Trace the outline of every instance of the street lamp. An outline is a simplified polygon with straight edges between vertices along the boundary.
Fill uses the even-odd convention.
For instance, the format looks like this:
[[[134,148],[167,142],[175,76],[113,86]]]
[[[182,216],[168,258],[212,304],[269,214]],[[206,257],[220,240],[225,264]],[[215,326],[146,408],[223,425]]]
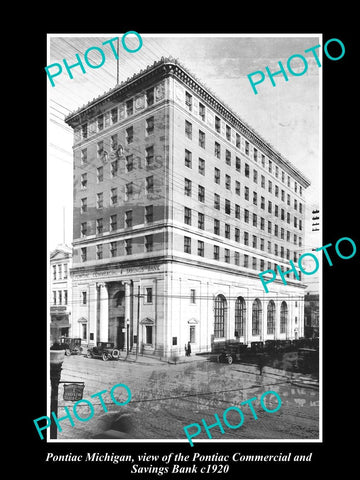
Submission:
[[[63,363],[65,351],[63,350],[50,350],[50,370],[51,390],[50,415],[53,411],[57,418],[58,410],[58,388],[61,376],[62,365]],[[50,439],[57,439],[57,426],[55,422],[51,422],[50,429]]]

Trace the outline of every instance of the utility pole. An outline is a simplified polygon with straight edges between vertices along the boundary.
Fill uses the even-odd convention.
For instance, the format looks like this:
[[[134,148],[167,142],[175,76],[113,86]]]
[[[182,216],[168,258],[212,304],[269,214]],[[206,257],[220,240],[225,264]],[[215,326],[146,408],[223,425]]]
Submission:
[[[137,336],[136,353],[136,361],[138,357],[139,347],[139,332],[140,314],[140,284],[138,287],[138,292],[137,297],[138,301],[137,308]]]

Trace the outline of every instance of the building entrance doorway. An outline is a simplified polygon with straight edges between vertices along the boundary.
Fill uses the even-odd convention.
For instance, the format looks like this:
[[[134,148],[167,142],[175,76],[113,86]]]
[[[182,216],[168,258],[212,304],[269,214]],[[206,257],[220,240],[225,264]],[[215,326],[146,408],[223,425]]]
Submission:
[[[116,316],[117,329],[116,344],[119,349],[123,350],[125,346],[125,332],[124,334],[123,330],[125,327],[125,318],[122,316],[118,316],[117,318]]]

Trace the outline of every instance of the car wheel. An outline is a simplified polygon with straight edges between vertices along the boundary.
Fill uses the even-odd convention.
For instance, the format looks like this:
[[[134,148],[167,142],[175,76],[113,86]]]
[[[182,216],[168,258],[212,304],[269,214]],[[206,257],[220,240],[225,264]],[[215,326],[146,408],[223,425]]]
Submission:
[[[233,362],[233,358],[230,354],[227,358],[227,361],[230,366]]]
[[[109,354],[104,352],[102,355],[102,357],[103,361],[107,361],[109,358]]]
[[[71,354],[71,353],[70,349],[65,349],[65,354],[66,356],[70,356]]]

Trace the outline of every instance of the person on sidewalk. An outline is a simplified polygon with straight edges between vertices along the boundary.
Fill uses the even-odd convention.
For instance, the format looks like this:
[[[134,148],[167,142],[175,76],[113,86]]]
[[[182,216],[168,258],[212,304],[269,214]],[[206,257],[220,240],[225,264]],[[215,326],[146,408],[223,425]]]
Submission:
[[[190,356],[191,354],[191,347],[190,340],[187,345],[187,356]]]

